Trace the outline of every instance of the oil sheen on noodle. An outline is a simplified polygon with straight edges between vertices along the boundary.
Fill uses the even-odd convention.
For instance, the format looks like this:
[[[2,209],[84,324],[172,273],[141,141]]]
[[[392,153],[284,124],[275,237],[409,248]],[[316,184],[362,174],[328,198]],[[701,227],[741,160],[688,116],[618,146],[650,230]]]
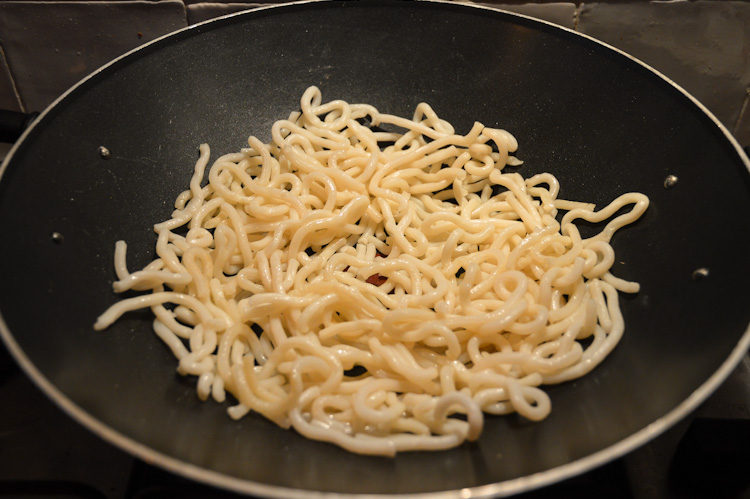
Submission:
[[[248,149],[216,158],[203,185],[210,147],[203,143],[188,190],[179,195],[171,218],[156,225],[158,258],[136,273],[126,269],[126,242],[118,241],[115,251],[116,291],[150,291],[118,302],[98,318],[95,329],[104,329],[128,311],[148,307],[154,312],[153,330],[174,353],[180,374],[197,376],[198,397],[223,402],[231,392],[230,417],[240,418],[252,411],[312,439],[331,442],[358,454],[393,455],[400,451],[447,449],[481,436],[485,414],[517,414],[539,422],[550,413],[550,399],[540,386],[585,376],[611,352],[623,334],[624,324],[618,303],[618,291],[635,293],[639,286],[610,274],[615,255],[609,241],[615,231],[639,218],[649,205],[646,195],[626,193],[603,207],[558,198],[559,182],[549,172],[524,179],[519,173],[503,173],[505,165],[520,166],[512,134],[477,123],[463,136],[422,102],[411,119],[383,114],[370,105],[322,101],[320,90],[311,86],[301,98],[301,110],[274,124],[270,145],[250,136]],[[596,222],[603,229],[593,237],[581,238],[576,221]]]

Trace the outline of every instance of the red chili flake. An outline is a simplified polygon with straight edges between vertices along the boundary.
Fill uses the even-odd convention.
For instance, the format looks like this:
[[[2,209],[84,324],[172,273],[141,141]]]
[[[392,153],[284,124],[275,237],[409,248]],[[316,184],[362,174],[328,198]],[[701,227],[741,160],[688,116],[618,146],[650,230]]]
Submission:
[[[387,277],[382,276],[376,273],[368,277],[366,280],[367,283],[372,284],[377,286],[381,286],[383,284],[387,281]]]
[[[137,35],[139,39],[143,37],[143,33],[142,32],[138,32]]]

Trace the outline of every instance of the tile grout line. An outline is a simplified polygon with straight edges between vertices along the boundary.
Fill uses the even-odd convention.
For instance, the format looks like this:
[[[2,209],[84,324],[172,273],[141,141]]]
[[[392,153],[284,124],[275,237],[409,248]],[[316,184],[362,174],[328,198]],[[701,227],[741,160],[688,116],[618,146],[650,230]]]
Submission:
[[[579,31],[579,29],[580,15],[584,6],[584,2],[580,2],[576,4],[576,6],[574,16],[574,21],[573,30],[575,31]]]
[[[15,79],[12,68],[10,67],[10,63],[7,58],[3,47],[0,41],[0,56],[4,60],[7,67],[14,96],[15,96],[21,111],[26,113],[26,108],[19,92]]]
[[[732,132],[735,137],[737,137],[739,133],[741,125],[745,116],[749,112],[750,104],[750,88],[747,88],[745,96],[741,105],[739,113]],[[750,144],[740,144],[744,147],[750,146]]]

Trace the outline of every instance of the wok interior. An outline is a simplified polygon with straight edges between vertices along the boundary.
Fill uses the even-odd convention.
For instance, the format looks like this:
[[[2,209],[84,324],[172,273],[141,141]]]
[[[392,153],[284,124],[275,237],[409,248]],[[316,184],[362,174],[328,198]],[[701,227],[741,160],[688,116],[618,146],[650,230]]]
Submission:
[[[344,4],[307,4],[246,14],[195,28],[161,41],[119,61],[78,87],[46,115],[15,153],[0,183],[0,216],[13,243],[1,245],[0,275],[4,284],[0,308],[11,335],[35,367],[75,405],[117,433],[160,454],[223,475],[254,483],[316,491],[388,493],[430,492],[497,483],[553,469],[609,448],[669,413],[719,368],[744,334],[749,321],[746,254],[750,233],[737,217],[750,213],[748,171],[727,138],[695,104],[649,70],[598,44],[550,26],[498,12],[456,5],[401,2],[359,2]],[[410,116],[418,102],[425,101],[464,134],[474,121],[509,130],[518,138],[523,176],[550,170],[561,182],[561,197],[604,204],[625,191],[643,191],[652,203],[643,219],[614,236],[615,275],[642,283],[640,294],[620,297],[627,327],[623,341],[605,362],[585,378],[549,388],[553,409],[549,419],[535,424],[518,416],[488,417],[481,440],[446,452],[400,454],[395,459],[355,456],[328,444],[313,442],[253,415],[237,422],[225,415],[225,405],[198,402],[193,380],[177,376],[173,356],[152,334],[149,313],[133,313],[102,333],[91,329],[96,316],[118,299],[111,290],[114,241],[125,238],[129,245],[128,266],[139,269],[154,257],[153,224],[169,217],[175,196],[187,186],[200,142],[209,142],[214,156],[242,148],[251,134],[268,141],[272,122],[297,109],[299,96],[308,85],[320,86],[324,98],[371,103],[383,112]],[[690,275],[699,266],[711,270],[708,279],[693,281]],[[676,187],[666,190],[662,180],[671,173],[680,178]],[[107,161],[97,154],[103,144],[113,153]],[[53,231],[65,236],[62,244],[51,239]]]

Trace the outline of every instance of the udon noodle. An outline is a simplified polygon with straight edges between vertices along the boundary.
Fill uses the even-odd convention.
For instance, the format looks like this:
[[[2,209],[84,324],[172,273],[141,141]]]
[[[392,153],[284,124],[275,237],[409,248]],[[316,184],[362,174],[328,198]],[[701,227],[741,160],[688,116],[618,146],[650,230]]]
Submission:
[[[103,330],[128,311],[148,307],[154,312],[153,330],[178,359],[178,373],[196,376],[198,397],[224,402],[230,392],[229,416],[239,419],[252,411],[310,438],[334,443],[355,453],[393,455],[400,451],[447,449],[479,437],[486,415],[517,413],[536,422],[550,414],[550,399],[540,386],[575,379],[591,371],[613,350],[624,332],[617,291],[637,293],[639,286],[610,274],[615,256],[609,241],[615,231],[639,218],[649,205],[646,195],[626,193],[598,211],[593,204],[559,199],[559,181],[548,172],[525,179],[517,172],[503,172],[505,165],[518,166],[516,139],[509,132],[476,124],[463,136],[422,102],[410,119],[380,113],[373,106],[336,101],[322,103],[320,90],[310,86],[301,98],[301,110],[274,124],[269,145],[251,136],[248,148],[216,159],[203,182],[211,151],[203,143],[188,189],[177,198],[171,218],[155,225],[157,258],[143,269],[131,273],[126,266],[126,242],[118,241],[115,248],[116,292],[132,290],[151,292],[119,301],[98,318],[94,328]],[[584,239],[575,223],[583,219],[602,230]]]

